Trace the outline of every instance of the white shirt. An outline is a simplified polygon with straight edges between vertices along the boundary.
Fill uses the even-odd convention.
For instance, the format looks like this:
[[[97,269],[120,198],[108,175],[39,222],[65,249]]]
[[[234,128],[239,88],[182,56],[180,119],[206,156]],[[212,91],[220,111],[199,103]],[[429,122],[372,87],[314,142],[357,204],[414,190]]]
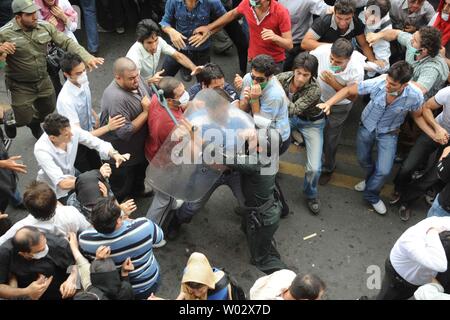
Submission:
[[[330,68],[331,64],[330,62],[331,48],[332,44],[324,44],[309,52],[318,59],[318,78],[317,80],[321,90],[321,101],[325,102],[333,96],[337,92],[320,78],[320,74],[324,71],[329,71],[334,74],[336,79],[341,85],[346,86],[363,81],[364,79],[364,63],[367,58],[356,50],[352,54],[346,67],[343,71],[336,73],[332,72]],[[335,105],[341,105],[348,104],[352,101],[345,99]]]
[[[58,199],[67,195],[69,190],[64,190],[58,187],[59,182],[66,178],[75,176],[75,170],[74,166],[79,142],[87,147],[98,151],[102,159],[109,159],[108,153],[113,148],[111,144],[100,139],[94,136],[88,132],[77,127],[71,127],[73,136],[71,141],[67,144],[67,151],[57,148],[50,140],[48,135],[44,132],[35,145],[34,150],[34,154],[40,169],[36,180],[45,182],[54,190]]]
[[[430,283],[420,287],[415,291],[414,296],[416,300],[450,300],[450,294],[448,294],[444,293],[444,289],[440,284],[436,283]]]
[[[74,84],[69,80],[66,80],[58,96],[56,107],[58,113],[68,118],[71,124],[75,124],[79,126],[84,130],[91,132],[95,124],[95,119],[92,113],[91,93],[88,82],[79,87]]]
[[[294,272],[286,269],[282,269],[271,274],[260,278],[256,280],[256,281],[250,290],[250,300],[284,300],[282,297],[282,293],[289,288],[296,275]]]
[[[438,91],[434,97],[435,100],[438,104],[443,106],[443,110],[442,111],[436,118],[437,123],[442,127],[449,133],[450,133],[450,87],[446,87]]]
[[[155,54],[149,53],[140,42],[135,42],[129,50],[125,56],[129,58],[137,65],[137,67],[140,72],[141,76],[145,79],[152,76],[156,73],[156,69],[158,65],[161,53],[171,56],[177,51],[159,36],[157,49]]]
[[[46,221],[37,220],[30,214],[23,219],[15,223],[4,235],[0,237],[0,245],[12,238],[19,229],[25,226],[34,226],[42,231],[50,233],[54,235],[66,237],[70,231],[76,233],[81,232],[89,228],[90,224],[86,219],[75,207],[58,205],[55,211],[55,215],[50,219]]]
[[[445,272],[447,269],[447,260],[445,252],[437,232],[433,231],[426,233],[432,227],[438,228],[443,227],[447,230],[450,230],[450,217],[431,217],[423,220],[406,230],[400,237],[395,244],[390,253],[390,260],[393,267],[400,276],[411,284],[419,286],[431,282],[432,278],[439,272]]]
[[[65,25],[65,28],[63,33],[78,43],[78,42],[74,34],[76,30],[78,25],[77,22],[75,22],[69,19],[68,24]],[[69,9],[74,9],[68,0],[59,0],[58,5],[64,12]],[[38,19],[43,20],[43,17],[40,11],[40,10],[37,11],[38,15]]]

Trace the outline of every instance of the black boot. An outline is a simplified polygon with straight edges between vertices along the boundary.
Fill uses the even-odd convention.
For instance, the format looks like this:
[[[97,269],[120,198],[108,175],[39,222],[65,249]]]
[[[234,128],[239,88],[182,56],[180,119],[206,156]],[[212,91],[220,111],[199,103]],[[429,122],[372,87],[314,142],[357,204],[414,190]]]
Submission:
[[[36,122],[32,122],[28,124],[27,127],[29,127],[33,135],[38,140],[43,133],[43,131],[41,127],[40,123]]]

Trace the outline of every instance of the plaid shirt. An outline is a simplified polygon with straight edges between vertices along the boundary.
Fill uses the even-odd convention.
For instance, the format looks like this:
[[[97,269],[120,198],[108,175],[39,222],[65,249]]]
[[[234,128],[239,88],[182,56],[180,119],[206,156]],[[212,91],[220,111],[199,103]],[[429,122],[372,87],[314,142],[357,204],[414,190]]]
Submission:
[[[290,102],[288,108],[290,116],[294,115],[298,115],[306,117],[313,117],[317,115],[321,112],[321,109],[315,107],[319,102],[321,94],[319,86],[315,80],[312,80],[304,86],[298,91],[294,93],[290,99],[289,98]],[[281,73],[276,76],[281,84],[287,96],[289,97],[289,90],[290,84],[295,74],[291,71],[287,72]]]

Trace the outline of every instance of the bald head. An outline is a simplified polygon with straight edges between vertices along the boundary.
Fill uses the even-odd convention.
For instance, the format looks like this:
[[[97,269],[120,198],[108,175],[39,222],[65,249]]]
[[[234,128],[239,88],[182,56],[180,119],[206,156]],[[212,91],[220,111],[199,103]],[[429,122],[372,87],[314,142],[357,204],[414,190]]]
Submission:
[[[113,68],[114,76],[120,76],[122,77],[126,71],[135,71],[137,68],[136,64],[130,59],[126,57],[121,57],[114,62]]]
[[[31,226],[27,226],[19,229],[16,233],[12,240],[12,243],[17,253],[18,252],[22,252],[27,253],[31,252],[33,247],[37,246],[40,242],[43,235],[37,228]]]

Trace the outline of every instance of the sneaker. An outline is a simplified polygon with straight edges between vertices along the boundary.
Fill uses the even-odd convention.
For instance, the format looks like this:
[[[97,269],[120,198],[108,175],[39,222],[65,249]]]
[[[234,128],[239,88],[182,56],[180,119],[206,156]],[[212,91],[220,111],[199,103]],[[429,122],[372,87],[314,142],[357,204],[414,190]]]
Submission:
[[[4,129],[7,136],[8,137],[12,139],[16,137],[17,132],[16,125],[16,121],[14,115],[14,113],[12,109],[11,109],[4,111],[4,116],[3,121],[4,125]]]
[[[174,203],[175,207],[174,206],[173,210],[179,209],[184,203],[184,201],[182,200],[176,199],[175,201],[175,205]]]
[[[403,221],[408,221],[410,219],[411,213],[411,209],[404,205],[401,205],[398,211],[400,219]]]
[[[427,204],[431,206],[432,206],[436,196],[436,193],[432,190],[428,190],[426,193],[424,198]]]
[[[180,72],[181,74],[181,78],[182,76],[183,81],[188,82],[190,82],[192,80],[191,71],[185,68],[181,68]]]
[[[381,200],[380,199],[377,203],[373,204],[372,205],[372,206],[377,213],[381,215],[385,215],[387,211],[387,209],[383,201]]]
[[[315,198],[317,199],[308,199],[307,203],[308,205],[309,210],[315,215],[317,215],[320,211],[320,203],[319,199]]]
[[[125,30],[123,27],[120,27],[116,28],[116,33],[121,34],[122,34],[126,31]]]
[[[366,186],[365,180],[364,180],[360,182],[354,186],[354,189],[359,192],[363,192],[365,190]]]
[[[11,145],[13,140],[8,138],[3,138],[2,140],[6,151],[8,151]]]
[[[166,243],[167,243],[165,239],[164,239],[158,243],[152,245],[153,248],[160,248],[166,245]]]
[[[394,205],[398,203],[399,202],[401,198],[401,194],[399,192],[395,191],[394,191],[389,202],[390,205]]]
[[[319,185],[325,185],[329,183],[327,182],[329,182],[331,178],[333,173],[331,172],[322,172],[320,177],[319,178]]]
[[[27,125],[30,129],[32,133],[33,136],[37,139],[41,138],[40,137],[43,133],[43,131],[39,123],[31,123]]]
[[[304,146],[305,144],[303,138],[303,137],[299,131],[297,130],[293,130],[291,134],[295,144],[299,146]]]

